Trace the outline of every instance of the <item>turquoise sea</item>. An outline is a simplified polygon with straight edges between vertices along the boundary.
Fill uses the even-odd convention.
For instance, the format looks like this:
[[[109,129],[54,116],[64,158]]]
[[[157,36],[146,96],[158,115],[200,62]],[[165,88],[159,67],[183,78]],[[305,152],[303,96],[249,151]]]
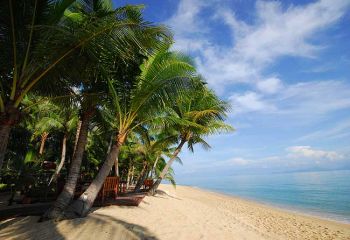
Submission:
[[[333,171],[311,172],[255,175],[244,175],[224,177],[214,177],[203,179],[193,179],[189,184],[194,186],[240,197],[295,211],[317,216],[338,221],[350,223],[350,170],[344,170],[342,171]]]

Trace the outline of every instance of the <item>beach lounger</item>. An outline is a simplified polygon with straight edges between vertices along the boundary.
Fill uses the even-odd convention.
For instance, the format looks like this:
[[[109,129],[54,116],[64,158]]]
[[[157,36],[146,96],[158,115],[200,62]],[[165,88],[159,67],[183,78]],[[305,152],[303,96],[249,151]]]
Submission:
[[[110,195],[111,193],[114,194],[114,198],[116,198],[118,193],[119,179],[119,177],[107,177],[105,181],[101,190],[101,197],[102,205],[104,202],[106,197]]]
[[[147,179],[144,181],[144,185],[145,189],[150,189],[153,185],[153,179]]]

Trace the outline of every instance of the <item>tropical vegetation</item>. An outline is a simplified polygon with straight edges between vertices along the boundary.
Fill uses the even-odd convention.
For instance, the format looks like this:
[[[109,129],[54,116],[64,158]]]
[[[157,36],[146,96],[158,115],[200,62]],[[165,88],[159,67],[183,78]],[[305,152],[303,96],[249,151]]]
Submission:
[[[224,122],[229,106],[207,87],[204,79],[199,75],[191,58],[179,52],[172,51],[173,36],[166,27],[145,21],[142,16],[142,5],[129,5],[114,9],[110,0],[10,0],[1,2],[0,17],[0,140],[0,177],[1,191],[12,191],[10,203],[15,201],[15,194],[19,191],[27,197],[44,201],[55,201],[41,219],[57,219],[86,216],[96,199],[107,176],[114,175],[126,183],[126,187],[138,192],[146,179],[156,180],[148,193],[153,196],[164,178],[175,185],[175,178],[172,166],[174,161],[181,162],[179,154],[185,144],[192,151],[197,143],[206,149],[210,147],[204,138],[212,134],[234,130]],[[89,180],[89,186],[78,195],[79,182]]]

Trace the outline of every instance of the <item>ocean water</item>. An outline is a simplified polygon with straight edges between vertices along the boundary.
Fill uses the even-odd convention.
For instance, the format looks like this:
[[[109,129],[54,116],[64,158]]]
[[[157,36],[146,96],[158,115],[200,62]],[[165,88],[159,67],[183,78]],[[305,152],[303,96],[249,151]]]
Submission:
[[[192,185],[248,199],[306,214],[334,220],[342,222],[350,223],[350,170],[334,171],[312,172],[278,174],[260,175],[245,175],[216,178],[208,178],[205,180],[193,180]]]

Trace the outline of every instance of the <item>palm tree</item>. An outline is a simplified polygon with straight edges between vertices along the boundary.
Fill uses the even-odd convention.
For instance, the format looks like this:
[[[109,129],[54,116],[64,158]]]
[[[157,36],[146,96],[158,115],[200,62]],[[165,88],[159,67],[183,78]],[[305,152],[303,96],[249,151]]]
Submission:
[[[202,138],[205,136],[222,131],[230,131],[234,129],[223,122],[228,106],[226,102],[222,101],[210,90],[200,85],[195,91],[189,91],[186,96],[178,98],[175,105],[169,110],[169,115],[161,120],[170,127],[178,131],[178,145],[167,163],[160,174],[157,180],[152,187],[149,192],[150,195],[154,195],[159,185],[166,175],[167,175],[170,168],[185,144],[187,143],[189,150],[193,151],[193,146],[198,143],[202,145],[206,149],[210,148],[209,144]]]
[[[78,121],[78,117],[77,108],[74,104],[69,106],[65,106],[61,108],[60,116],[62,120],[60,123],[60,127],[59,130],[63,132],[62,142],[62,146],[60,162],[56,168],[55,172],[52,176],[49,182],[49,186],[53,180],[54,181],[55,181],[60,172],[64,165],[66,159],[67,145],[68,138],[70,134],[72,134],[73,130],[76,128]]]
[[[107,158],[94,180],[85,192],[74,202],[70,206],[67,212],[67,217],[84,216],[87,214],[112,167],[115,160],[119,154],[120,148],[123,145],[131,131],[139,126],[148,122],[164,109],[165,103],[170,101],[178,95],[180,90],[192,86],[191,82],[194,74],[194,68],[190,59],[182,55],[169,52],[166,48],[162,50],[157,51],[147,59],[141,67],[141,74],[133,80],[133,84],[127,86],[114,81],[109,81],[110,85],[110,96],[111,101],[105,105],[104,113],[116,130],[115,141]]]
[[[12,126],[16,124],[20,119],[20,106],[25,96],[33,87],[40,80],[57,64],[66,56],[62,55],[54,57],[56,48],[52,48],[47,52],[48,48],[53,46],[48,42],[42,45],[48,38],[48,32],[52,33],[53,26],[58,27],[60,21],[62,21],[65,10],[71,6],[74,1],[30,1],[21,0],[17,1],[4,1],[1,3],[0,16],[0,27],[1,31],[0,40],[0,49],[1,53],[0,60],[1,77],[0,108],[0,137],[2,140],[0,144],[0,170],[5,156],[9,136]],[[46,52],[46,57],[42,56],[38,51],[39,45],[43,52]],[[45,32],[42,26],[46,25]],[[62,45],[57,46],[62,48]]]
[[[136,61],[140,58],[136,53],[148,51],[150,47],[155,48],[162,45],[164,40],[168,41],[168,34],[166,28],[153,26],[143,20],[141,15],[140,8],[128,6],[114,10],[110,10],[111,4],[101,4],[105,1],[101,1],[95,0],[92,5],[87,8],[86,12],[81,13],[81,18],[91,20],[90,17],[95,21],[98,16],[98,22],[110,22],[109,24],[114,26],[114,28],[108,28],[109,32],[93,40],[100,46],[99,51],[89,49],[85,52],[88,66],[89,71],[84,70],[83,79],[75,85],[81,89],[81,111],[80,126],[75,149],[67,180],[63,190],[55,202],[52,208],[44,215],[43,219],[52,218],[56,218],[66,207],[69,204],[73,197],[87,141],[90,120],[96,112],[97,107],[104,96],[103,95],[108,87],[106,81],[110,72],[120,72],[119,68],[128,64],[132,66],[131,62]],[[78,24],[82,27],[88,23],[83,22]]]
[[[32,123],[32,127],[33,131],[32,140],[34,140],[40,136],[40,140],[39,155],[43,155],[44,151],[45,144],[50,132],[57,130],[62,128],[63,120],[61,114],[61,109],[46,98],[40,97],[33,95],[28,98],[25,98],[23,102],[26,106],[26,110],[22,110],[22,112],[30,111],[30,121],[34,123]]]
[[[176,140],[176,136],[169,134],[169,131],[165,131],[159,132],[153,130],[149,127],[143,127],[141,131],[137,131],[141,133],[140,134],[141,142],[137,145],[136,150],[139,156],[141,156],[142,161],[143,165],[141,170],[139,176],[137,183],[134,190],[135,192],[139,192],[144,182],[151,172],[152,175],[160,161],[164,161],[163,155],[169,156],[172,149],[170,147],[174,142]],[[181,163],[181,159],[177,158],[178,162]]]
[[[26,113],[26,117],[24,122],[27,129],[32,131],[31,141],[33,141],[39,136],[41,136],[39,154],[42,157],[46,138],[42,138],[48,136],[50,132],[58,132],[63,134],[62,141],[62,149],[59,164],[55,172],[50,181],[50,183],[56,178],[63,166],[66,157],[67,141],[69,136],[76,127],[78,119],[78,115],[76,103],[72,102],[67,104],[67,99],[63,98],[64,99],[54,98],[40,97],[29,93],[24,99],[23,104],[26,107],[21,111]]]
[[[0,104],[0,139],[0,170],[6,153],[9,136],[11,129],[20,119],[21,105],[25,96],[39,86],[44,86],[43,92],[51,90],[54,85],[58,85],[60,81],[74,72],[77,63],[79,63],[81,54],[88,54],[90,59],[99,58],[102,51],[110,51],[112,47],[115,54],[126,57],[128,53],[135,45],[146,46],[150,44],[154,44],[155,36],[165,37],[165,28],[152,26],[141,19],[140,7],[129,6],[114,10],[110,9],[111,1],[96,0],[89,2],[69,0],[37,1],[16,0],[3,2],[0,9],[0,27],[1,31],[0,38],[0,69],[1,73]],[[148,42],[142,45],[141,42]]]

